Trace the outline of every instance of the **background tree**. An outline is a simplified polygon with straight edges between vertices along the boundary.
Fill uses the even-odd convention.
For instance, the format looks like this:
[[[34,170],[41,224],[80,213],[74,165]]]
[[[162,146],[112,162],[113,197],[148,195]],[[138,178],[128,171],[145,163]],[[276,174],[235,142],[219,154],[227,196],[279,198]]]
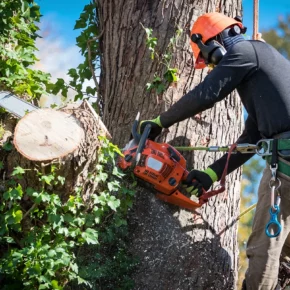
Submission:
[[[223,1],[153,1],[149,0],[115,1],[96,0],[98,12],[99,39],[101,56],[100,92],[104,107],[104,121],[112,135],[114,142],[122,147],[129,139],[131,126],[136,114],[140,110],[142,119],[153,118],[168,108],[183,95],[200,82],[208,74],[207,70],[195,71],[193,67],[193,58],[189,43],[188,33],[196,18],[206,12],[218,11],[230,16],[241,14],[241,2],[233,0]],[[239,200],[241,171],[237,170],[228,177],[227,191],[212,200],[196,215],[158,201],[149,191],[138,192],[133,210],[129,218],[131,252],[139,257],[140,262],[137,269],[132,275],[135,282],[135,289],[234,289],[237,281],[238,250],[237,239],[237,224],[224,231],[224,229],[236,216],[239,211]],[[242,123],[241,104],[234,91],[227,99],[205,112],[198,118],[191,118],[172,127],[161,139],[175,145],[181,144],[186,145],[223,145],[233,143],[241,133]],[[203,169],[217,158],[218,154],[195,153],[186,155],[189,168]],[[182,29],[179,39],[171,47],[171,42]],[[169,73],[172,77],[170,81],[166,77]],[[180,79],[175,83],[176,75]]]
[[[283,16],[279,17],[277,25],[271,29],[262,31],[262,36],[265,41],[273,46],[282,54],[288,59],[290,58],[290,15],[286,15],[284,18]]]

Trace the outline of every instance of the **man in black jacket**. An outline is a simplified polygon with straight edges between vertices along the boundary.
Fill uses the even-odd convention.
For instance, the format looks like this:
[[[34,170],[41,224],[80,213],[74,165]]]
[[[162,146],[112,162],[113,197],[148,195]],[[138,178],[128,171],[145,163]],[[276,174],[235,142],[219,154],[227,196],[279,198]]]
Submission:
[[[185,95],[168,110],[153,120],[148,120],[141,122],[141,131],[149,122],[153,128],[149,138],[153,139],[161,133],[162,128],[168,128],[174,124],[212,107],[217,102],[221,101],[235,89],[237,90],[248,115],[242,135],[238,138],[237,143],[249,143],[253,144],[262,139],[290,139],[290,63],[271,46],[262,41],[246,41],[242,35],[245,29],[239,18],[232,19],[219,13],[210,13],[200,16],[193,26],[191,33],[191,45],[195,55],[195,68],[203,68],[210,65],[215,67],[199,85]],[[271,206],[269,181],[276,178],[268,167],[265,171],[260,184],[257,208],[253,224],[253,229],[247,245],[247,255],[250,260],[243,287],[248,290],[269,290],[275,289],[278,282],[279,259],[281,252],[289,253],[290,241],[288,235],[290,231],[290,162],[279,157],[277,176],[282,184],[276,192],[281,198],[280,213],[278,217],[283,227],[279,237],[271,238],[265,234],[265,228],[270,219],[269,210]],[[208,190],[214,182],[220,179],[227,159],[227,153],[203,171],[193,170],[189,173],[186,183],[189,192],[199,197],[202,193],[202,188]],[[255,154],[238,154],[231,155],[228,170],[228,174],[239,167]],[[290,149],[283,147],[279,149]]]

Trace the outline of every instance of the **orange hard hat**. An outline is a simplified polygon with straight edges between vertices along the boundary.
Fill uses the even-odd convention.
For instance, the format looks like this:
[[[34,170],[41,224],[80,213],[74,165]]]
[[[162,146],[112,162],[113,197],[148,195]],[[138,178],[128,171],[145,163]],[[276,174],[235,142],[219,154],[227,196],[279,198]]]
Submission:
[[[191,34],[201,34],[203,43],[217,35],[227,28],[235,24],[236,24],[243,28],[243,24],[241,22],[217,12],[208,13],[201,16],[197,19],[193,25],[191,30]],[[204,61],[200,56],[200,50],[197,44],[190,40],[191,45],[195,59],[195,68],[199,69],[207,67]]]

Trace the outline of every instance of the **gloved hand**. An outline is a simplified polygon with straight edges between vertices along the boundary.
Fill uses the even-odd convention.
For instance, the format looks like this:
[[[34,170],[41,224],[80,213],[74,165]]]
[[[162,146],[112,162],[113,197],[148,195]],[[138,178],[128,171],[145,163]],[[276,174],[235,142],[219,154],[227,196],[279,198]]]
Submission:
[[[183,186],[186,187],[186,191],[192,195],[199,197],[203,194],[203,189],[206,191],[210,188],[213,183],[218,180],[218,176],[217,175],[211,168],[207,168],[207,169],[203,171],[195,170],[190,171],[186,179],[183,183]]]
[[[139,130],[138,130],[140,134],[142,134],[147,124],[150,124],[151,126],[151,130],[149,134],[148,139],[153,140],[161,133],[163,127],[160,121],[160,116],[158,116],[158,117],[152,120],[145,120],[141,121],[139,126]]]

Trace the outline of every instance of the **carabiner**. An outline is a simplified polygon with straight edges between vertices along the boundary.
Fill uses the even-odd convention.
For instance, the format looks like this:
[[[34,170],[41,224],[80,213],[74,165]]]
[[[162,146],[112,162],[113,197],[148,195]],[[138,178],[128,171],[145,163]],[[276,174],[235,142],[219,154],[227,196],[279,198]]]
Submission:
[[[278,205],[274,205],[275,208],[275,212],[273,212],[272,206],[269,211],[271,216],[270,220],[267,224],[265,230],[266,235],[271,238],[276,237],[280,234],[281,230],[281,225],[278,220],[277,217],[280,211],[280,209]],[[270,226],[272,226],[272,225],[277,227],[277,231],[272,234],[269,231]]]
[[[271,148],[271,143],[273,139],[261,139],[256,143],[256,147],[257,145],[258,149],[256,149],[256,154],[259,156],[267,156],[272,155]],[[263,151],[259,151],[262,149],[263,149]]]

